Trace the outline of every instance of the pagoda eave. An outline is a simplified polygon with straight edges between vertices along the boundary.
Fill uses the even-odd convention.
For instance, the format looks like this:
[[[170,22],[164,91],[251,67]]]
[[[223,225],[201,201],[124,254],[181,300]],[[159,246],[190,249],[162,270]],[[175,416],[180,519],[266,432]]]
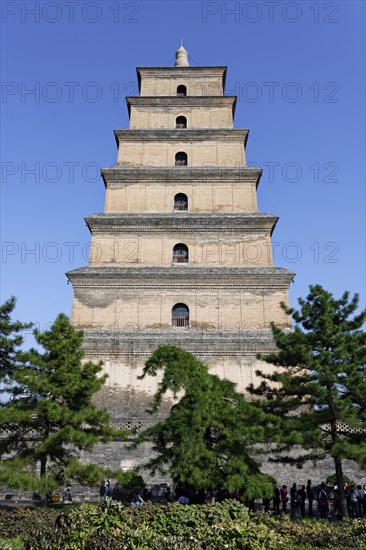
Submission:
[[[103,233],[143,233],[166,232],[202,233],[213,232],[242,234],[247,233],[264,234],[271,235],[279,217],[268,214],[260,213],[202,213],[177,211],[169,213],[111,213],[95,214],[84,219],[92,234]]]
[[[196,267],[189,264],[177,264],[169,267],[142,266],[138,267],[123,267],[119,265],[109,266],[91,266],[70,271],[66,275],[75,288],[110,288],[161,289],[169,287],[174,289],[197,288],[209,290],[218,288],[243,289],[261,291],[286,290],[296,274],[285,269],[270,266],[266,267]]]
[[[117,145],[126,142],[193,142],[206,141],[223,142],[242,142],[246,145],[249,133],[249,129],[225,128],[194,129],[184,128],[179,129],[116,129],[114,132]]]
[[[141,330],[132,322],[128,327],[115,329],[111,328],[107,329],[84,326],[83,331],[84,335],[83,346],[85,354],[89,357],[104,357],[108,358],[128,355],[149,357],[158,346],[165,345],[168,340],[170,344],[183,349],[200,357],[221,356],[225,354],[232,356],[255,356],[259,353],[270,353],[276,350],[271,329],[263,327],[259,330],[253,327],[237,330],[215,330],[208,326],[199,328],[192,327],[184,328],[147,329]]]
[[[151,108],[174,108],[209,107],[232,107],[232,115],[234,119],[237,96],[185,96],[181,97],[177,96],[127,96],[126,99],[129,115],[132,107]]]
[[[230,166],[200,166],[194,167],[190,166],[176,167],[177,166],[170,167],[162,166],[160,167],[119,164],[112,167],[105,168],[101,170],[101,175],[103,179],[105,187],[118,187],[125,184],[138,183],[159,184],[163,182],[171,184],[182,183],[186,182],[190,183],[193,181],[199,183],[221,184],[225,181],[239,185],[248,183],[252,184],[254,183],[257,189],[262,173],[262,169],[248,166],[244,167]]]

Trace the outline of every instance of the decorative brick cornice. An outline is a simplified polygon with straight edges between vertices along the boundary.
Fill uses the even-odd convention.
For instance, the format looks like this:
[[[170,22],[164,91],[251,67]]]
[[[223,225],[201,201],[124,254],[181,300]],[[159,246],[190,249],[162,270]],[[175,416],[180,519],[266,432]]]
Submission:
[[[213,166],[211,165],[199,167],[167,167],[149,167],[137,166],[115,165],[117,166],[102,169],[101,174],[106,187],[123,187],[127,185],[140,184],[152,185],[163,183],[169,185],[184,184],[197,185],[201,184],[220,185],[224,184],[251,185],[258,185],[262,172],[261,168],[251,167],[241,167]]]
[[[113,358],[124,358],[148,356],[160,345],[168,344],[180,347],[200,357],[238,357],[245,356],[254,358],[258,352],[266,354],[276,350],[270,328],[262,328],[255,330],[228,330],[222,331],[218,330],[180,329],[169,328],[165,329],[140,329],[132,327],[128,330],[117,328],[113,329],[93,328],[84,328],[84,348],[86,355],[90,357]]]
[[[107,227],[95,227],[92,229],[89,227],[93,235],[100,234],[119,234],[126,233],[130,234],[165,233],[168,235],[171,233],[183,233],[188,234],[193,233],[197,234],[204,233],[209,233],[242,234],[246,233],[251,234],[271,235],[272,231],[270,228],[256,227],[232,227],[224,226],[206,227],[202,226],[198,228],[192,225],[190,226],[178,226],[169,225],[165,226],[116,226],[115,228]],[[89,226],[87,219],[86,220]]]
[[[129,351],[126,345],[126,350],[124,351],[106,348],[96,351],[92,348],[89,349],[84,347],[85,356],[94,360],[101,359],[107,359],[116,358],[128,360],[132,357],[149,357],[155,349],[147,350],[137,350]],[[211,348],[204,351],[201,349],[193,349],[187,346],[185,350],[194,354],[195,356],[203,358],[207,357],[219,357],[223,359],[226,357],[250,357],[255,358],[258,353],[264,354],[268,354],[276,350],[274,349],[266,351],[259,348],[251,351],[242,349],[236,350],[235,349],[223,351],[213,351]],[[169,343],[165,340],[162,345]]]
[[[259,294],[263,293],[268,294],[279,291],[280,292],[288,291],[289,283],[279,284],[227,284],[223,283],[213,284],[202,284],[196,283],[192,284],[182,283],[178,284],[156,283],[147,281],[146,284],[130,283],[124,283],[122,280],[109,282],[91,281],[78,282],[70,273],[65,273],[72,283],[74,290],[104,290],[143,291],[154,291],[159,292],[172,291],[176,293],[183,291],[190,292],[202,292],[213,291],[213,292],[226,290],[238,292],[241,291],[249,291],[254,294]]]
[[[137,342],[163,340],[168,336],[173,340],[201,342],[204,341],[215,341],[221,343],[241,340],[247,342],[273,342],[273,336],[270,328],[255,328],[227,329],[223,330],[215,329],[199,329],[195,328],[183,329],[178,328],[156,329],[140,329],[136,326],[127,329],[110,327],[106,328],[85,328],[85,339],[106,340],[114,340],[115,337]]]
[[[185,96],[181,97],[175,96],[127,96],[126,101],[130,106],[137,107],[155,107],[159,108],[174,107],[206,107],[229,106],[233,106],[236,101],[236,96]]]
[[[269,266],[263,267],[198,267],[191,265],[178,265],[168,267],[126,267],[118,265],[112,266],[84,267],[65,273],[75,289],[120,289],[143,290],[204,290],[249,290],[257,292],[272,292],[278,290],[287,290],[295,274],[285,269]]]
[[[138,109],[161,110],[162,108],[166,111],[179,109],[180,110],[195,108],[227,107],[231,107],[233,119],[235,115],[236,96],[185,96],[181,97],[175,96],[128,96],[126,99],[129,115],[131,111],[131,108]]]
[[[202,233],[212,233],[216,232],[223,233],[271,235],[277,222],[278,218],[269,214],[253,213],[208,213],[175,212],[171,213],[133,213],[97,214],[84,218],[92,234],[141,233],[172,233],[172,232],[197,234]]]
[[[114,132],[118,145],[125,142],[215,142],[234,142],[239,143],[243,142],[245,146],[250,131],[246,129],[239,129],[235,128],[225,129],[218,129],[119,129]]]
[[[155,78],[159,76],[171,79],[174,75],[182,76],[202,78],[203,74],[207,75],[211,77],[224,74],[227,70],[227,66],[197,66],[179,67],[173,66],[169,67],[163,66],[159,66],[155,67],[137,67],[136,69],[137,73],[147,78]]]

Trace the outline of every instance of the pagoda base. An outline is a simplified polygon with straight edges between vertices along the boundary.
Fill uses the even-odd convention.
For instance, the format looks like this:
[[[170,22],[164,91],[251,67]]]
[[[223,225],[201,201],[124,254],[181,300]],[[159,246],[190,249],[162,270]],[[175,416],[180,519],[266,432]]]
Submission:
[[[210,373],[230,380],[236,384],[239,392],[245,393],[249,384],[259,382],[254,372],[259,368],[268,373],[274,367],[257,359],[257,353],[268,353],[275,350],[271,331],[267,329],[252,331],[224,331],[175,328],[166,329],[134,330],[129,331],[88,329],[84,329],[84,348],[87,359],[94,361],[103,360],[104,371],[108,376],[107,382],[96,398],[97,404],[108,410],[115,425],[129,429],[145,427],[168,416],[174,401],[169,394],[165,397],[157,414],[149,415],[146,411],[157,389],[157,385],[161,379],[161,373],[156,377],[147,376],[142,380],[138,379],[147,360],[160,345],[174,345],[193,354],[208,367]]]

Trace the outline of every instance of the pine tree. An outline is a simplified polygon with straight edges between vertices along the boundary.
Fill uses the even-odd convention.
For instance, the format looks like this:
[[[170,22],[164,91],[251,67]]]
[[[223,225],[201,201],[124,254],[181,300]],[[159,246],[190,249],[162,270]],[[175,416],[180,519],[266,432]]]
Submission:
[[[251,393],[262,397],[257,404],[260,409],[270,414],[272,419],[268,425],[268,438],[275,444],[271,452],[278,451],[275,460],[300,465],[309,460],[314,462],[329,457],[333,459],[342,506],[341,512],[343,516],[347,515],[344,493],[343,464],[344,459],[355,460],[362,468],[366,465],[366,335],[362,328],[366,316],[366,312],[355,313],[358,307],[358,294],[350,300],[348,291],[338,300],[320,286],[310,286],[310,292],[306,299],[299,299],[300,311],[282,305],[283,310],[292,315],[296,325],[292,331],[284,331],[273,325],[272,332],[279,351],[259,358],[278,367],[273,374],[257,373],[263,380],[258,388],[250,387]],[[295,447],[303,451],[295,458],[287,452]]]
[[[31,323],[22,323],[18,321],[11,321],[11,314],[16,306],[16,301],[15,297],[12,297],[0,306],[0,384],[2,384],[0,391],[2,393],[7,391],[7,385],[11,379],[11,375],[21,356],[20,346],[22,345],[24,339],[21,332],[31,327]]]
[[[147,375],[156,376],[162,370],[162,378],[148,412],[153,413],[159,409],[164,395],[171,390],[175,398],[182,396],[172,408],[168,418],[139,433],[133,445],[134,448],[144,442],[151,442],[156,455],[149,462],[147,466],[152,473],[159,472],[169,474],[175,482],[197,489],[215,490],[223,487],[230,491],[244,490],[249,498],[264,496],[272,498],[275,480],[261,473],[258,466],[252,457],[255,443],[261,440],[264,432],[259,423],[260,413],[244,400],[243,395],[235,391],[235,384],[210,374],[205,366],[191,354],[172,345],[165,345],[158,348],[147,362],[141,378]]]
[[[83,362],[84,353],[81,346],[83,338],[82,332],[74,329],[65,315],[60,314],[49,330],[42,332],[34,330],[36,342],[43,347],[44,352],[33,349],[23,355],[21,364],[11,369],[11,377],[13,384],[10,390],[13,396],[0,410],[0,419],[3,432],[0,441],[0,453],[2,457],[0,468],[0,482],[8,486],[33,489],[37,486],[41,491],[49,490],[71,479],[84,483],[95,482],[106,470],[92,464],[81,464],[79,458],[81,451],[90,451],[98,443],[110,440],[114,437],[122,437],[124,432],[111,427],[109,416],[106,410],[98,409],[93,402],[93,396],[105,383],[106,375],[100,375],[102,363]],[[37,485],[38,470],[41,478]]]

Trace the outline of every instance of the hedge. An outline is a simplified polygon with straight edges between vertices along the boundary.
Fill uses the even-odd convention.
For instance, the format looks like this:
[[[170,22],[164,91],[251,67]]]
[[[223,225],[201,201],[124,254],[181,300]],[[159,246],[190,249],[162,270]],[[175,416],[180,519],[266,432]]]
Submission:
[[[250,514],[244,505],[234,500],[229,500],[212,505],[188,505],[172,504],[158,505],[149,503],[137,508],[114,501],[108,500],[100,504],[85,504],[70,510],[68,515],[56,520],[59,527],[55,527],[55,520],[62,510],[37,509],[33,510],[16,509],[9,511],[0,510],[0,539],[8,539],[19,537],[24,540],[24,550],[115,550],[192,550],[216,549],[275,550],[314,550],[318,548],[329,548],[343,550],[354,548],[366,550],[366,520],[351,520],[334,523],[318,520],[307,520],[292,522],[287,515],[281,519],[262,513]]]

